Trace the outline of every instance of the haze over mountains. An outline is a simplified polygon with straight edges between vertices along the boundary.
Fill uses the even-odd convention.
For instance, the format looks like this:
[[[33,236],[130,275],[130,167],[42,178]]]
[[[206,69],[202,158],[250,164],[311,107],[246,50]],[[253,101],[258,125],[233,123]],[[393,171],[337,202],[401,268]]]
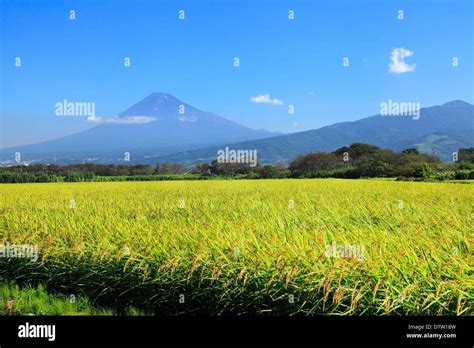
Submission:
[[[14,152],[20,152],[24,162],[65,163],[88,161],[103,163],[124,163],[123,152],[130,152],[132,163],[178,162],[190,165],[215,160],[218,150],[228,146],[234,149],[257,149],[259,162],[274,163],[278,161],[288,162],[300,154],[318,151],[332,151],[337,148],[357,142],[368,143],[398,151],[412,147],[429,154],[435,154],[447,161],[451,160],[452,153],[460,148],[474,147],[474,105],[461,101],[453,101],[441,105],[421,109],[419,120],[409,116],[386,116],[376,115],[352,122],[339,123],[313,130],[283,135],[262,130],[254,130],[212,113],[202,111],[181,101],[167,93],[152,93],[146,98],[120,114],[112,123],[106,122],[88,130],[58,139],[31,145],[0,150],[0,160],[7,164],[13,164]],[[143,119],[143,123],[127,124],[128,119]]]
[[[191,150],[227,142],[237,142],[264,138],[280,134],[266,131],[250,129],[218,115],[200,110],[179,100],[170,94],[166,93],[153,93],[112,119],[101,124],[85,131],[46,142],[0,150],[0,159],[11,158],[15,152],[21,152],[22,160],[29,161],[56,162],[81,162],[86,159],[101,162],[123,162],[124,152],[130,152],[132,161],[144,162],[150,156],[154,157],[178,151]],[[141,120],[137,123],[133,123],[134,120]]]
[[[313,130],[283,135],[272,138],[227,145],[235,149],[256,149],[258,153],[258,159],[262,162],[274,163],[279,161],[286,162],[301,154],[319,151],[333,151],[337,148],[359,142],[371,144],[397,151],[414,147],[420,151],[429,154],[435,154],[445,161],[451,161],[453,152],[461,148],[474,147],[474,106],[463,101],[456,100],[445,104],[421,109],[418,120],[411,116],[388,116],[376,115],[351,122],[345,122],[332,125]],[[158,158],[162,162],[170,161],[191,164],[197,162],[196,160],[207,162],[215,158],[218,148],[214,147],[191,152],[175,154]]]

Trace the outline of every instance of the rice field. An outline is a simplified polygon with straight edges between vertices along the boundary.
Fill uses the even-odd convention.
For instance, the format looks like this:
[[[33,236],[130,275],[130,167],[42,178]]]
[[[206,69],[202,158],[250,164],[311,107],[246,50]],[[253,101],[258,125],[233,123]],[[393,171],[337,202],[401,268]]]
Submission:
[[[12,246],[26,245],[36,247],[38,257],[0,257],[0,280],[28,286],[42,284],[53,293],[87,299],[87,303],[114,309],[114,313],[127,313],[127,308],[133,307],[154,315],[240,314],[281,315],[473,315],[474,290],[472,245],[474,225],[474,184],[397,182],[387,180],[285,179],[281,180],[221,180],[199,181],[9,184],[0,185],[0,244]]]

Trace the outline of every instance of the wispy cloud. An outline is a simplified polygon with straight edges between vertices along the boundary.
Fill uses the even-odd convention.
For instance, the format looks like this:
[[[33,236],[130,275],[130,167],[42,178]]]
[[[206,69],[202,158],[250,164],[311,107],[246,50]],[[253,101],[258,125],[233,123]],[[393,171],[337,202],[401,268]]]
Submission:
[[[155,120],[157,120],[157,118],[148,116],[129,116],[123,117],[115,116],[107,118],[104,118],[96,116],[91,116],[93,117],[88,117],[87,121],[90,123],[99,124],[107,123],[110,124],[144,124],[149,123]]]
[[[251,102],[256,103],[260,103],[277,105],[281,105],[285,104],[280,100],[276,98],[271,98],[269,94],[261,94],[250,98]]]
[[[413,56],[414,52],[406,49],[402,48],[396,48],[391,51],[391,62],[389,65],[389,72],[399,74],[404,73],[411,72],[415,71],[416,64],[407,64],[403,59]]]

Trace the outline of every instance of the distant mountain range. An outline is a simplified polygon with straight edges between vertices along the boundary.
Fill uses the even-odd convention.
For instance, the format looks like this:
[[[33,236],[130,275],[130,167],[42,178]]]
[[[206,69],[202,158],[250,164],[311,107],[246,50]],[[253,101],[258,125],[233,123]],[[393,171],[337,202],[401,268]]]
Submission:
[[[14,152],[20,152],[22,160],[28,161],[57,162],[62,163],[88,161],[122,163],[125,152],[129,152],[132,162],[145,162],[158,156],[184,150],[190,150],[230,142],[238,142],[265,138],[281,134],[267,131],[250,129],[218,115],[200,110],[179,100],[170,94],[166,93],[153,93],[144,99],[110,120],[85,131],[53,140],[25,146],[21,146],[0,150],[0,160],[13,159]]]
[[[289,134],[260,140],[243,142],[234,144],[226,143],[221,146],[174,154],[157,158],[161,162],[176,162],[183,163],[188,165],[201,162],[208,162],[216,158],[217,151],[225,146],[235,149],[257,149],[259,162],[274,163],[280,161],[286,163],[300,154],[319,151],[333,151],[338,148],[355,142],[367,143],[398,151],[414,147],[424,153],[437,155],[445,161],[451,161],[453,152],[461,148],[474,147],[474,106],[463,101],[456,100],[445,104],[421,109],[418,119],[408,116],[383,116],[379,114],[356,121],[340,123],[313,130]]]
[[[283,135],[263,130],[254,130],[243,126],[215,114],[202,111],[181,101],[167,93],[154,93],[122,113],[111,122],[106,122],[83,132],[46,142],[0,150],[0,159],[3,164],[13,164],[14,152],[20,152],[24,161],[50,163],[68,163],[85,161],[103,163],[124,163],[124,152],[131,152],[131,162],[137,163],[176,162],[191,165],[216,159],[218,150],[227,146],[233,149],[257,149],[259,162],[274,163],[279,161],[287,163],[300,154],[318,151],[332,151],[337,148],[357,142],[367,143],[399,151],[406,148],[415,147],[424,153],[435,154],[448,162],[452,157],[452,153],[460,148],[474,147],[474,105],[461,101],[453,101],[441,105],[421,109],[418,119],[408,116],[388,116],[376,115],[356,121],[340,123],[313,130]],[[130,124],[129,120],[139,120],[146,122]]]

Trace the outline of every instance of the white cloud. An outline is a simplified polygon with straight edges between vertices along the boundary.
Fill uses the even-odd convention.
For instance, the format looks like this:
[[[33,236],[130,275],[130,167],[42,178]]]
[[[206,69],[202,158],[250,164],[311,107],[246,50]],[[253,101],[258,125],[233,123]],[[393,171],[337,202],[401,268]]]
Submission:
[[[389,65],[389,72],[398,74],[415,71],[416,64],[407,64],[403,59],[410,57],[415,53],[403,48],[396,48],[391,51],[391,62]]]
[[[252,103],[261,103],[277,105],[281,105],[285,104],[280,100],[275,98],[271,98],[269,94],[261,94],[250,98]]]
[[[100,124],[106,123],[119,124],[145,124],[153,121],[157,119],[158,118],[147,116],[130,116],[122,117],[114,116],[109,118],[105,118],[94,116],[90,117],[88,117],[87,121],[91,123]]]

